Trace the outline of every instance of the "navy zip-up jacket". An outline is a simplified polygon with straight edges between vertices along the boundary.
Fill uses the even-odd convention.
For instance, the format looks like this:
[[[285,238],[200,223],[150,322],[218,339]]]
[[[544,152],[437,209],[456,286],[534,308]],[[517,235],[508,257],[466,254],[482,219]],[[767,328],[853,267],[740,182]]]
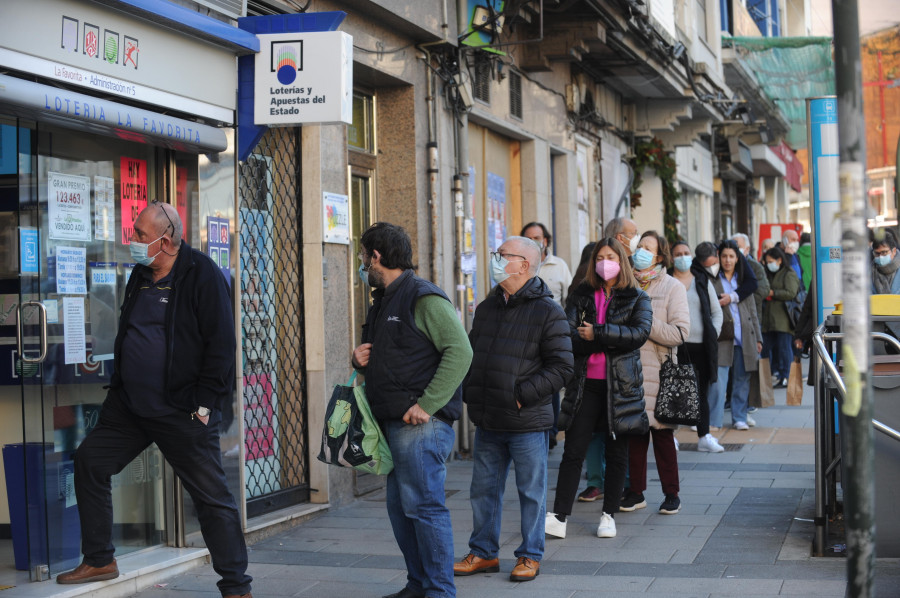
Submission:
[[[165,378],[161,383],[167,403],[177,410],[192,413],[200,406],[220,410],[224,401],[231,400],[234,383],[236,341],[232,307],[227,283],[221,271],[209,257],[182,241],[173,270],[172,289],[166,310],[165,323],[166,346],[159,349],[166,352]],[[129,279],[120,313],[119,327],[115,343],[114,369],[110,386],[114,389],[122,388],[122,381],[119,375],[122,343],[143,274],[150,269],[138,264]]]

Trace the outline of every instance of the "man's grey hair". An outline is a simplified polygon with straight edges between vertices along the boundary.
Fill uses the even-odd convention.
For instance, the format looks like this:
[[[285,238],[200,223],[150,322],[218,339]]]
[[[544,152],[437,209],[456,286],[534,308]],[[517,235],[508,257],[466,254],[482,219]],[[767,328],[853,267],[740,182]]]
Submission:
[[[541,265],[542,248],[535,242],[527,237],[517,236],[512,236],[507,238],[505,242],[513,241],[521,247],[522,255],[529,261],[529,274],[532,278],[537,275]]]
[[[623,217],[616,217],[609,221],[604,230],[604,237],[615,238],[620,234],[624,233],[626,222],[630,219]]]
[[[734,233],[731,238],[736,241],[741,240],[748,250],[752,250],[752,245],[749,238],[747,234],[741,233]]]

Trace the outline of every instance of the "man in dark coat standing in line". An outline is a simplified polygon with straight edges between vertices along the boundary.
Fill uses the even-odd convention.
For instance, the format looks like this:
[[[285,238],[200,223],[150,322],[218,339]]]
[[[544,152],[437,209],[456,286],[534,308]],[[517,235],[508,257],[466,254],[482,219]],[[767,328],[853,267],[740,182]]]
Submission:
[[[491,276],[497,285],[476,310],[469,338],[475,355],[463,392],[471,420],[476,426],[473,475],[470,490],[474,528],[469,541],[469,553],[453,567],[455,575],[500,571],[498,558],[502,503],[506,478],[511,464],[515,466],[516,482],[520,501],[522,542],[514,552],[517,562],[510,575],[511,581],[530,581],[538,575],[544,550],[547,479],[548,431],[555,423],[551,399],[573,375],[574,367],[569,327],[564,311],[555,303],[547,286],[536,274],[541,261],[541,250],[532,240],[522,237],[510,237],[489,258]]]
[[[58,584],[79,584],[116,578],[119,573],[114,555],[111,477],[120,471],[154,441],[196,504],[201,531],[216,571],[222,578],[217,585],[224,598],[252,598],[246,546],[239,512],[226,482],[219,443],[219,428],[225,403],[233,400],[236,342],[231,302],[225,278],[210,258],[182,241],[183,225],[174,206],[153,201],[137,218],[130,247],[131,257],[137,263],[127,283],[114,350],[115,368],[98,423],[81,444],[75,455],[75,489],[81,522],[83,562],[75,570],[57,576]]]

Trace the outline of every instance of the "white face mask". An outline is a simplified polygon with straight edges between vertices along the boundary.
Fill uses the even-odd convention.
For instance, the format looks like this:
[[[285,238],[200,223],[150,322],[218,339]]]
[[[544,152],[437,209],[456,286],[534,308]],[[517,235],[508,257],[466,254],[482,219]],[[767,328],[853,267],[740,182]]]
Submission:
[[[717,263],[707,267],[705,267],[705,269],[711,276],[716,277],[719,272],[721,266]]]
[[[629,249],[631,254],[636,254],[640,240],[640,235],[636,232],[635,235],[630,239],[629,244]]]

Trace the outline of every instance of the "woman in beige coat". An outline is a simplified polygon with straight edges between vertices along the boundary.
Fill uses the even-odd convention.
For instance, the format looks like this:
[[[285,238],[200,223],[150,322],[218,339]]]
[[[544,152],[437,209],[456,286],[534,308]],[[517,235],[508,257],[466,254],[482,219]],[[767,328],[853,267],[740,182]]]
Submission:
[[[651,298],[653,319],[650,336],[641,349],[641,360],[644,377],[644,395],[651,428],[647,434],[629,436],[629,464],[630,488],[622,499],[620,511],[631,511],[647,506],[643,493],[646,489],[648,447],[651,434],[657,467],[665,499],[659,509],[661,514],[676,514],[680,508],[678,463],[674,432],[676,427],[660,423],[653,417],[659,385],[659,370],[667,355],[676,361],[676,350],[690,334],[690,316],[685,287],[666,272],[672,263],[668,242],[654,231],[647,231],[642,235],[637,251],[633,256],[635,275],[642,288]]]

